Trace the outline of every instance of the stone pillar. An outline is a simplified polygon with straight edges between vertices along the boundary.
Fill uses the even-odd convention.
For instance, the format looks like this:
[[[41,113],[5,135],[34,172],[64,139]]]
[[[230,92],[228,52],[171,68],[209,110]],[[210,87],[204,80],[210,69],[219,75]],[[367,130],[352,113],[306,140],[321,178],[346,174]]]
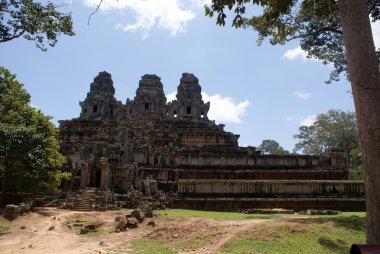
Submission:
[[[80,163],[81,176],[80,181],[80,188],[86,188],[88,186],[89,182],[90,174],[89,176],[88,167],[88,163],[83,161],[81,162]]]
[[[101,179],[100,186],[102,188],[108,188],[109,184],[109,180],[110,170],[108,160],[109,159],[105,157],[101,157],[100,160]]]
[[[149,179],[145,179],[147,180],[143,180],[144,192],[145,195],[147,196],[151,196],[150,181]]]

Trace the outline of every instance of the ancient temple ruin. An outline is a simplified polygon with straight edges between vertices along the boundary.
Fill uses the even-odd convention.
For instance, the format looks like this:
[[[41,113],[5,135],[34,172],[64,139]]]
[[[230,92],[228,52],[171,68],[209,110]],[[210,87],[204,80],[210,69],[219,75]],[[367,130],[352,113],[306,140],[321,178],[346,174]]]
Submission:
[[[71,172],[73,176],[66,186],[73,189],[90,187],[107,188],[117,192],[126,192],[133,189],[141,190],[147,194],[160,190],[167,193],[182,195],[192,192],[191,196],[197,196],[206,185],[210,188],[218,186],[212,193],[223,196],[224,190],[220,191],[220,181],[225,183],[230,182],[242,189],[242,193],[246,191],[239,182],[250,181],[328,181],[333,182],[347,179],[348,171],[344,153],[333,151],[327,156],[293,155],[263,155],[253,147],[238,147],[238,135],[225,131],[223,124],[217,124],[207,117],[211,103],[202,101],[201,88],[198,78],[191,73],[183,73],[177,89],[176,101],[167,102],[160,77],[153,75],[142,76],[134,98],[126,100],[125,104],[116,100],[113,82],[109,73],[101,72],[94,80],[84,101],[80,102],[81,112],[79,117],[70,120],[60,121],[60,139],[63,153],[66,157],[68,162],[67,170]],[[258,188],[257,182],[252,182],[251,188]]]

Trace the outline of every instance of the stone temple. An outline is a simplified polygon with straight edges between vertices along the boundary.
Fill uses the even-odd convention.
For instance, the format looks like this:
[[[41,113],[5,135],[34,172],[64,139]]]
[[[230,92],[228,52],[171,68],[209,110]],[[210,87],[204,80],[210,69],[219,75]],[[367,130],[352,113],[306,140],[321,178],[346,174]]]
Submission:
[[[328,156],[292,155],[263,155],[253,147],[238,147],[238,135],[225,131],[223,124],[217,124],[207,117],[211,103],[202,101],[201,88],[198,78],[191,73],[183,73],[177,89],[176,101],[167,102],[160,77],[153,75],[142,76],[134,98],[126,100],[125,104],[116,100],[111,74],[101,71],[90,86],[90,91],[84,101],[80,102],[81,112],[79,117],[69,120],[60,121],[60,139],[62,150],[68,161],[67,171],[72,172],[73,178],[65,184],[67,188],[76,189],[89,187],[106,188],[116,192],[124,193],[133,190],[139,190],[147,195],[151,195],[158,191],[175,195],[177,206],[191,208],[222,209],[226,206],[233,208],[248,206],[279,207],[292,207],[309,201],[308,208],[319,207],[364,207],[364,195],[362,183],[346,181],[348,174],[345,154],[338,151],[332,151]]]

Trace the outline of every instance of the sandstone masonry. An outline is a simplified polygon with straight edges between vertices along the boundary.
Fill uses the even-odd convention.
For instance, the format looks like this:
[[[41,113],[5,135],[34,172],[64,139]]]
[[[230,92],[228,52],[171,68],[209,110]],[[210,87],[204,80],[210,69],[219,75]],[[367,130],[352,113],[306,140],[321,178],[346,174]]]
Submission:
[[[101,71],[90,86],[90,91],[84,101],[80,102],[81,112],[79,117],[70,120],[60,121],[60,139],[63,153],[68,161],[67,171],[72,172],[73,178],[65,183],[67,188],[75,189],[88,187],[105,188],[118,192],[127,192],[131,190],[138,190],[152,196],[159,191],[172,194],[177,192],[179,180],[183,187],[186,180],[202,179],[227,181],[232,180],[346,180],[348,174],[345,154],[334,150],[327,156],[291,155],[263,155],[253,147],[239,147],[238,142],[239,135],[224,131],[224,126],[208,119],[209,103],[203,102],[198,78],[191,73],[183,73],[178,86],[176,100],[168,103],[160,77],[153,75],[142,76],[134,98],[126,100],[125,105],[114,97],[115,91],[110,73]],[[220,186],[215,183],[208,186]]]

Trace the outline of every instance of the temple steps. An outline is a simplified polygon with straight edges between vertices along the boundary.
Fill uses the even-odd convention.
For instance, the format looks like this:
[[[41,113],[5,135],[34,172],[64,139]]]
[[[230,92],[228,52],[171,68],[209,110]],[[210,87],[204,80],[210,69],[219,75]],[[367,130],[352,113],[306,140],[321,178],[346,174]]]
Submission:
[[[94,202],[96,189],[84,189],[81,194],[81,195],[77,197],[74,204],[74,209],[72,210],[79,211],[89,211],[93,210],[93,206],[92,208]]]

